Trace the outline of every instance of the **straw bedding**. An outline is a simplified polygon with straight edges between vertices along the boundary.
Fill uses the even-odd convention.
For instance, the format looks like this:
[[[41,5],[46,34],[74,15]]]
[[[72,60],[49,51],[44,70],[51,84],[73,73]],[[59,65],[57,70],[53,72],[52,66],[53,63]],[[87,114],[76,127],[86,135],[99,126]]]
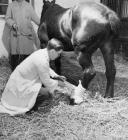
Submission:
[[[4,114],[0,114],[0,140],[127,140],[128,138],[128,83],[128,74],[127,63],[122,63],[118,61],[115,62],[118,71],[116,76],[115,87],[115,98],[111,99],[104,99],[103,96],[105,89],[106,80],[104,74],[104,64],[100,54],[99,53],[93,56],[93,61],[98,74],[95,78],[91,83],[89,87],[90,93],[88,90],[89,95],[83,104],[73,106],[69,105],[69,99],[68,95],[62,94],[56,92],[51,98],[44,100],[39,106],[37,111],[33,110],[24,115],[20,115],[13,117],[8,116],[10,115]],[[79,78],[82,76],[81,69],[76,60],[73,53],[64,53],[62,59],[62,74],[66,76],[69,81],[77,85]],[[11,72],[8,64],[5,58],[0,61],[0,85],[1,95],[4,88],[8,78]],[[67,94],[71,93],[73,90],[67,90]]]

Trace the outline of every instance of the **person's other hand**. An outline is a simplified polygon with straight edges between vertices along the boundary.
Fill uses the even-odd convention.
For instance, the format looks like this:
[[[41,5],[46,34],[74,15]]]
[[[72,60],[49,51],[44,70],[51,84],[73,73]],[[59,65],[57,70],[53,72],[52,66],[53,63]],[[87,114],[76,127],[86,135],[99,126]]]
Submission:
[[[64,76],[58,76],[54,77],[56,80],[63,81],[63,82],[66,81],[66,77]]]
[[[65,86],[65,83],[62,81],[58,80],[58,86],[62,88],[66,87]]]
[[[16,32],[18,29],[18,27],[16,23],[15,22],[12,26],[12,27]]]

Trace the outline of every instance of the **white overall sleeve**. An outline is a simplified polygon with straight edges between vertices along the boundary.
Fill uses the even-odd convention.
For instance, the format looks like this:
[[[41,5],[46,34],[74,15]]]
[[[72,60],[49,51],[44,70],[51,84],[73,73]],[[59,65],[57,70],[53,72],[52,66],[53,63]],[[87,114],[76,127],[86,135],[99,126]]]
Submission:
[[[55,77],[60,76],[56,73],[55,72],[55,71],[50,68],[50,75],[52,78]]]
[[[58,81],[50,78],[50,69],[48,65],[46,64],[47,65],[43,64],[40,64],[37,68],[39,75],[40,78],[45,87],[49,90],[50,93],[53,93],[56,88],[57,90],[58,85]]]

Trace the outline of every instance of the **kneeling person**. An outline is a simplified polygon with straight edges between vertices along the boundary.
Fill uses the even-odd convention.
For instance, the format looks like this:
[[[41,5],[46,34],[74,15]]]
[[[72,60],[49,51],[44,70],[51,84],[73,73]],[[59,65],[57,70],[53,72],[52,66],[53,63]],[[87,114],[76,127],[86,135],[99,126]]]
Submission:
[[[63,50],[63,46],[61,42],[59,40],[52,38],[54,39],[49,40],[48,44],[45,49],[41,49],[33,53],[20,64],[18,65],[11,75],[2,94],[2,96],[0,104],[0,113],[7,113],[11,115],[13,115],[25,113],[31,109],[34,105],[36,101],[37,97],[39,93],[44,94],[49,93],[53,93],[58,87],[59,86],[65,86],[64,82],[57,80],[51,79],[57,77],[58,78],[63,79],[64,77],[57,74],[51,69],[49,64],[50,60],[54,60],[59,57]],[[42,87],[42,83],[43,84],[45,88]]]

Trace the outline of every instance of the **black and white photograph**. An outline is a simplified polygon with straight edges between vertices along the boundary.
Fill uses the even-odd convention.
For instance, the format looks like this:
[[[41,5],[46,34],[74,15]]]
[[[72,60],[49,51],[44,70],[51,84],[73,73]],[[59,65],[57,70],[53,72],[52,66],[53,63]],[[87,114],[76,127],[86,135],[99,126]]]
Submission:
[[[0,0],[0,140],[128,140],[128,0]]]

